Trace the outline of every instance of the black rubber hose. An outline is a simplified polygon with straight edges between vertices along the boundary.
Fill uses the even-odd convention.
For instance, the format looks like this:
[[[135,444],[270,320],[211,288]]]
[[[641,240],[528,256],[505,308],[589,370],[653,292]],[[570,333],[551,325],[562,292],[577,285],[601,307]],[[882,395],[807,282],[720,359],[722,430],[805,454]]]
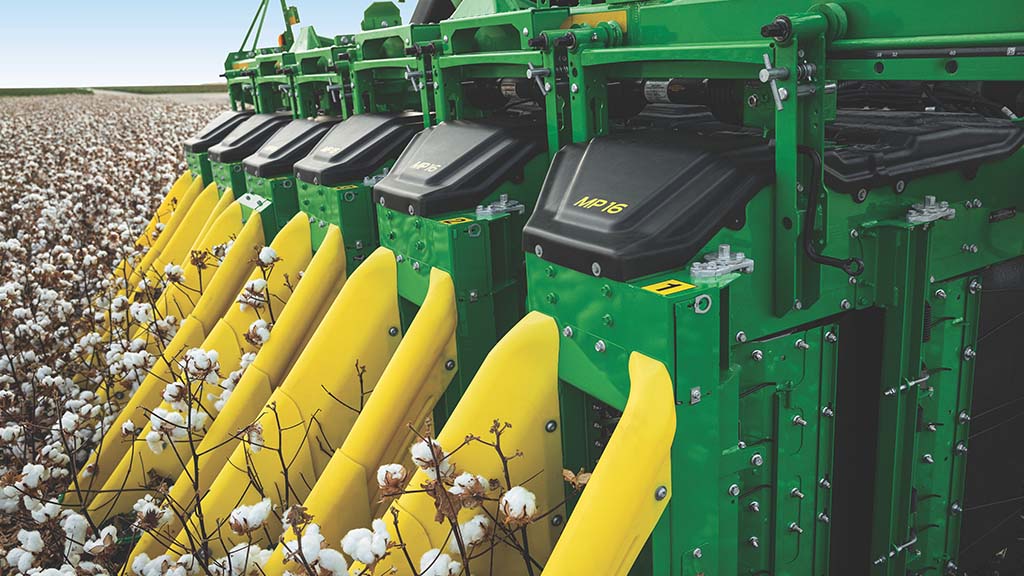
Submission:
[[[812,164],[812,172],[814,176],[811,180],[811,186],[809,191],[807,213],[803,223],[803,248],[808,258],[814,262],[821,265],[839,268],[850,276],[860,276],[864,271],[865,266],[862,259],[854,257],[845,260],[826,256],[818,253],[813,241],[813,234],[821,188],[822,160],[820,154],[812,148],[800,144],[797,148],[798,152],[808,158]]]
[[[455,8],[452,0],[419,0],[410,21],[411,24],[436,24],[451,17],[454,12]]]

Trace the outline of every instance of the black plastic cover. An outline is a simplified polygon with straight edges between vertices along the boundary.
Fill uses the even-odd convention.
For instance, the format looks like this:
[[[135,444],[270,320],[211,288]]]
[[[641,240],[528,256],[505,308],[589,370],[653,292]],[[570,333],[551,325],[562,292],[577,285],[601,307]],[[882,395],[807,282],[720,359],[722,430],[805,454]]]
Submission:
[[[904,181],[934,173],[956,169],[973,170],[983,163],[1005,159],[1015,153],[1024,143],[1024,127],[1006,120],[971,114],[932,112],[864,111],[841,110],[837,115],[837,120],[827,126],[827,139],[833,143],[826,151],[825,163],[826,183],[833,190],[849,193]]]
[[[210,148],[223,140],[227,135],[253,115],[252,110],[226,111],[221,113],[209,123],[196,135],[185,141],[184,148],[187,153],[198,153],[207,152]]]
[[[295,175],[300,181],[327,186],[334,186],[360,179],[375,173],[389,160],[397,157],[417,133],[423,129],[423,114],[412,112],[394,114],[380,114],[376,113],[355,115],[333,127],[319,143],[312,152],[295,164]]]
[[[524,249],[533,253],[539,244],[546,260],[589,274],[597,262],[603,276],[622,282],[683,266],[696,256],[722,227],[743,221],[745,206],[760,190],[774,182],[773,156],[765,140],[750,131],[722,129],[715,131],[670,132],[653,130],[604,137],[564,148],[556,156],[543,187],[537,207],[524,229]]]
[[[427,217],[475,207],[504,182],[519,174],[528,162],[546,149],[546,135],[542,124],[525,120],[520,122],[495,120],[446,122],[427,129],[416,135],[399,158],[392,170],[374,189],[374,200],[389,208]]]
[[[209,149],[210,159],[215,162],[226,163],[240,162],[255,152],[280,129],[292,120],[290,114],[283,112],[271,114],[257,114],[253,115],[228,134],[222,141]]]
[[[278,131],[255,153],[244,159],[243,164],[246,173],[260,178],[270,178],[291,174],[295,163],[305,157],[323,138],[328,131],[341,121],[336,118],[322,118],[314,120],[304,119],[294,120]]]

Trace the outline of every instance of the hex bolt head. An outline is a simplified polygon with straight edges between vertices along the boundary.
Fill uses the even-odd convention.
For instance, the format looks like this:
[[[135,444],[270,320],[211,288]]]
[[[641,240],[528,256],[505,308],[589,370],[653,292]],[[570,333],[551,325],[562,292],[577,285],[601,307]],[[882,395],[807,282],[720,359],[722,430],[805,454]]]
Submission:
[[[793,488],[790,492],[791,497],[796,498],[801,500],[805,498],[805,494],[798,488]]]
[[[668,493],[667,487],[663,486],[659,486],[655,492],[655,499],[658,501],[662,501],[667,497]]]
[[[969,290],[970,294],[974,295],[982,291],[982,286],[981,282],[974,278],[969,284]]]
[[[735,338],[736,342],[740,343],[744,343],[747,342],[747,336],[745,332],[744,331],[740,331],[736,333]]]
[[[792,418],[792,423],[796,426],[804,427],[808,425],[808,423],[802,416],[798,414]]]
[[[753,512],[760,512],[760,506],[758,501],[753,501],[748,505],[748,509]]]
[[[967,444],[961,441],[956,444],[954,451],[956,455],[963,455],[967,454],[968,450]]]
[[[734,496],[734,497],[739,496],[740,492],[740,488],[737,484],[734,484],[730,485],[727,491],[729,495]]]
[[[973,347],[968,346],[964,350],[962,355],[964,360],[967,361],[974,359],[976,356],[976,352]]]
[[[850,232],[850,237],[854,239],[855,239],[859,238],[860,234],[858,230],[853,228]]]
[[[543,256],[543,250],[542,245],[538,244],[534,246],[534,251],[536,255],[536,256],[541,257]]]
[[[958,415],[958,420],[960,424],[965,424],[970,422],[971,418],[967,411],[961,411]]]
[[[578,85],[579,84],[573,83],[571,86],[571,92],[574,93],[578,93],[580,89]]]
[[[404,262],[405,259],[403,255],[400,254],[396,256],[396,260],[399,264],[400,263]]]
[[[763,351],[759,350],[755,350],[751,353],[751,357],[754,361],[759,362],[763,361],[764,357],[764,355]]]
[[[825,335],[825,341],[831,344],[834,344],[838,342],[838,337],[833,331],[828,331]]]
[[[830,518],[826,513],[822,512],[817,515],[817,520],[825,524],[830,524],[831,519]]]
[[[598,340],[595,344],[595,351],[602,353],[606,351],[606,345],[604,341],[602,340]]]
[[[759,467],[763,465],[764,461],[763,457],[760,453],[756,453],[751,457],[750,462],[752,466]]]
[[[574,336],[574,332],[571,326],[565,326],[562,331],[562,335],[566,338],[571,338]]]
[[[958,515],[964,511],[961,505],[957,500],[951,504],[950,509],[950,513],[954,515]]]
[[[805,340],[801,338],[796,341],[794,345],[796,349],[803,350],[805,351],[810,349],[811,347]]]
[[[827,418],[831,418],[834,417],[835,413],[833,408],[829,406],[826,406],[821,409],[821,415]]]
[[[758,537],[754,536],[751,536],[748,540],[749,545],[755,549],[759,548],[760,544]]]
[[[934,293],[934,295],[937,299],[944,300],[948,297],[947,292],[943,289],[937,289]]]
[[[826,478],[825,479],[824,477],[819,480],[818,485],[822,488],[828,490],[826,489],[831,489],[832,485],[830,481]]]
[[[803,534],[804,530],[795,522],[792,522],[789,526],[788,528],[790,532],[793,532],[799,534]]]
[[[412,265],[413,270],[418,271],[420,270],[421,266],[419,262],[413,262]]]
[[[804,306],[801,300],[797,299],[794,302],[793,308],[796,310],[801,310],[805,307]]]
[[[699,548],[695,548],[692,554],[694,558],[698,559],[702,558],[703,554],[701,549]]]
[[[922,461],[927,464],[932,464],[934,463],[934,459],[932,455],[930,454],[924,454],[922,457]]]
[[[849,310],[853,307],[852,306],[851,302],[847,299],[843,299],[840,303],[840,308],[845,311]]]

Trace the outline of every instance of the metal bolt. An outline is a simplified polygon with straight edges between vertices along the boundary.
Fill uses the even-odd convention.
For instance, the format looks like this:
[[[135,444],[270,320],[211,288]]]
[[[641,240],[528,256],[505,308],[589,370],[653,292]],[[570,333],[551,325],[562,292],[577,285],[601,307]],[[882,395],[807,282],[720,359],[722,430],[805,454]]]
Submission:
[[[751,94],[747,100],[747,105],[751,108],[756,108],[759,103],[759,97],[755,94]]]
[[[859,203],[863,202],[867,199],[868,195],[868,189],[862,188],[856,192],[855,197],[855,201]]]
[[[957,515],[963,512],[963,508],[959,502],[955,501],[950,507],[950,511],[952,515]]]
[[[961,424],[965,424],[970,422],[971,418],[969,414],[965,411],[961,411],[958,416],[958,420]]]
[[[740,487],[736,484],[732,484],[728,489],[728,494],[735,497],[740,495]]]
[[[752,536],[748,539],[748,544],[749,542],[750,546],[756,549],[760,546],[759,540],[756,536]]]
[[[476,290],[471,290],[469,293],[469,301],[472,302],[477,302],[479,299],[479,292]]]
[[[551,420],[547,422],[545,426],[545,430],[550,433],[555,432],[557,429],[557,423],[555,420]]]
[[[399,264],[400,263],[404,262],[405,259],[403,255],[400,254],[396,256],[396,260]]]
[[[830,518],[826,513],[822,512],[817,515],[817,520],[825,524],[829,524],[830,522]]]
[[[777,91],[779,96],[780,100],[784,101],[788,99],[788,91],[787,89],[783,87],[779,87]]]
[[[832,407],[828,406],[824,406],[821,411],[822,416],[829,418],[830,418],[834,417],[835,413]]]
[[[415,210],[414,206],[410,205],[407,210],[410,216],[411,215],[415,215]]]
[[[794,302],[793,308],[796,310],[802,310],[803,308],[803,304],[801,300],[797,299]]]
[[[947,294],[945,290],[941,289],[937,289],[934,294],[934,295],[937,299],[944,300],[947,298]]]
[[[959,567],[951,560],[946,562],[945,569],[945,573],[948,575],[956,575],[959,571]]]
[[[819,480],[818,485],[822,488],[828,490],[826,489],[831,489],[832,485],[828,479],[824,477]]]
[[[693,405],[700,403],[702,396],[701,388],[698,386],[691,388],[690,397],[690,404]]]
[[[420,270],[421,266],[419,262],[413,262],[412,265],[413,270],[418,271]]]
[[[558,302],[558,298],[557,294],[553,293],[548,293],[545,297],[546,301],[550,304],[554,305]]]
[[[604,341],[602,340],[598,340],[595,344],[595,350],[600,353],[602,353],[606,351],[606,345]]]
[[[763,456],[759,453],[755,453],[750,460],[751,465],[758,467],[763,465],[764,461]]]
[[[804,530],[795,522],[792,522],[788,527],[790,532],[794,532],[798,534],[803,534]]]
[[[982,291],[982,286],[981,282],[974,278],[969,284],[969,290],[970,294],[974,295]]]
[[[852,306],[851,302],[847,299],[843,299],[840,304],[840,308],[843,310],[850,310]]]
[[[796,426],[804,427],[808,425],[808,423],[802,416],[798,414],[792,418],[792,423]]]
[[[850,237],[854,239],[860,238],[859,237],[859,231],[856,229],[852,229],[850,232]]]
[[[760,362],[764,359],[764,355],[763,351],[759,350],[755,350],[751,353],[751,357],[754,361],[759,362]]]
[[[805,494],[798,488],[793,488],[790,493],[791,497],[796,498],[801,500],[805,498]]]
[[[963,359],[966,361],[973,360],[976,356],[976,351],[971,347],[969,346],[964,349],[963,354]]]
[[[806,351],[810,349],[811,347],[805,340],[801,338],[795,342],[795,348]]]
[[[834,332],[830,331],[826,332],[825,337],[826,342],[833,344],[837,342],[838,341],[838,337]]]
[[[443,37],[443,41],[444,43],[448,43],[449,41],[449,37],[448,35],[444,35]]]
[[[550,82],[545,82],[544,86],[545,90],[545,92],[550,92],[552,88]]]
[[[543,256],[543,249],[541,245],[537,244],[534,249],[536,256],[541,257]]]
[[[596,277],[600,277],[602,272],[602,269],[600,264],[596,262],[594,262],[591,267],[593,275]]]
[[[930,454],[924,454],[922,457],[922,461],[927,464],[932,464],[934,463],[934,459],[932,455]]]
[[[895,185],[895,190],[897,194],[902,194],[905,190],[906,186],[906,182],[903,180],[898,180]]]
[[[454,369],[456,365],[455,361],[451,359],[448,359],[445,364],[445,368],[450,371]]]
[[[858,285],[859,281],[856,277],[851,276],[850,278],[849,276],[848,282],[850,285],[854,286]]]
[[[696,548],[693,552],[693,557],[698,559],[702,558],[702,551],[700,548]]]
[[[748,509],[753,512],[760,512],[760,507],[759,502],[755,501],[753,501],[748,505]]]
[[[954,450],[955,454],[960,455],[965,455],[968,451],[968,446],[962,441],[957,443]]]
[[[661,501],[665,499],[668,494],[667,487],[663,486],[659,486],[655,492],[655,498],[657,501]]]
[[[393,337],[398,335],[399,331],[400,330],[396,327],[390,327],[388,331],[389,335]]]
[[[745,332],[743,331],[738,331],[735,337],[735,340],[740,343],[745,343],[747,340],[747,336]]]
[[[565,326],[562,331],[562,335],[567,338],[572,338],[574,334],[573,329],[569,326]]]
[[[525,36],[529,36],[529,28],[524,27],[522,30],[523,35]]]
[[[579,88],[578,84],[574,83],[571,86],[571,92],[573,93],[577,93],[579,92]]]
[[[554,515],[551,520],[551,525],[557,527],[562,525],[564,520],[562,516],[560,515]]]

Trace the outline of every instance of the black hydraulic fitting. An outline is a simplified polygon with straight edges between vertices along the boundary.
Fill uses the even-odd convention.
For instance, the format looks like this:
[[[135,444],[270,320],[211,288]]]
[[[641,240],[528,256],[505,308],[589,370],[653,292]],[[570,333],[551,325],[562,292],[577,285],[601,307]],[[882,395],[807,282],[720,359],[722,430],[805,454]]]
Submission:
[[[528,40],[528,46],[539,50],[543,50],[547,49],[549,43],[549,39],[546,33],[542,33],[535,37]]]
[[[772,23],[766,25],[761,28],[761,36],[767,38],[771,38],[780,43],[786,43],[793,37],[793,27],[792,22],[788,16],[780,15],[775,18]]]
[[[557,38],[554,43],[555,47],[564,47],[571,50],[575,47],[577,43],[577,39],[574,33],[569,32],[564,35]]]

